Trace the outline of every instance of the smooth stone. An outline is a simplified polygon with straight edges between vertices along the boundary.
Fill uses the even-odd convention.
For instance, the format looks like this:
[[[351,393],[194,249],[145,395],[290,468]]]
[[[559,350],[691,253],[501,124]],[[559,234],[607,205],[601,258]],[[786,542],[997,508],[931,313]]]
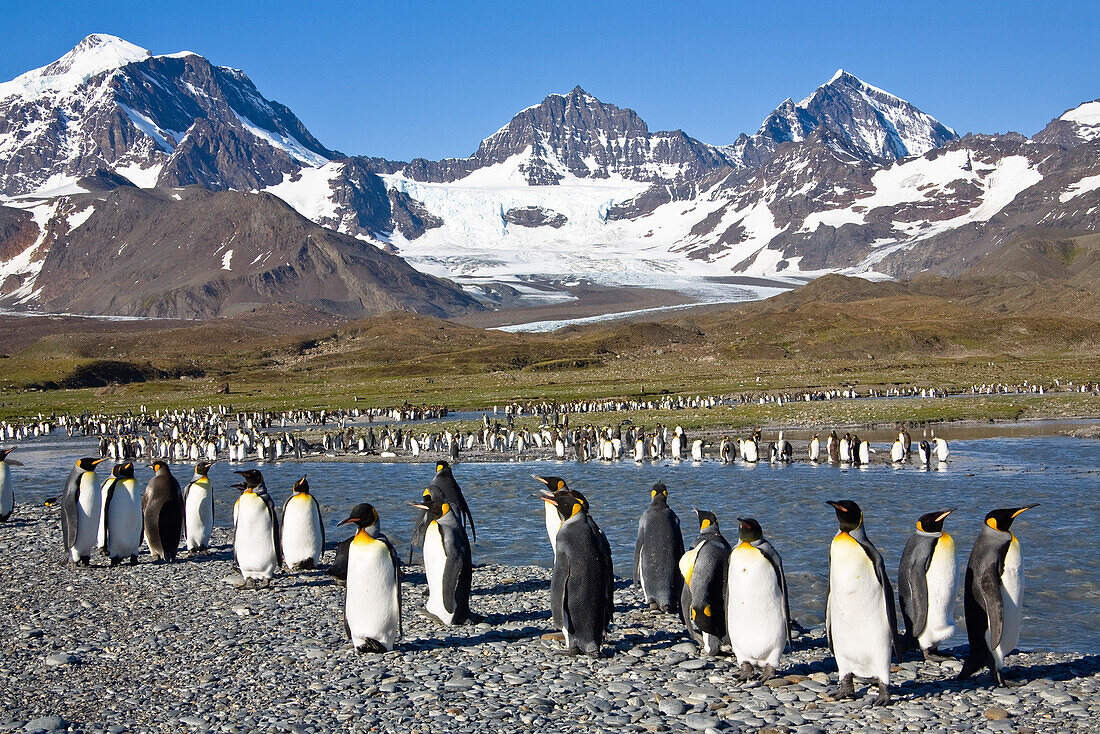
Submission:
[[[994,721],[1007,719],[1009,715],[1005,709],[994,707],[983,710],[983,714],[985,718]]]
[[[68,653],[54,653],[47,656],[45,660],[46,665],[51,667],[69,665],[77,662],[76,656]]]
[[[698,730],[704,730],[710,728],[716,728],[720,725],[720,721],[717,717],[705,714],[695,713],[689,713],[684,718],[684,723],[690,728]]]
[[[658,706],[659,710],[664,714],[668,716],[679,716],[685,711],[685,707],[684,703],[677,699],[671,698],[666,698],[661,700]]]
[[[45,732],[51,732],[60,729],[64,729],[67,725],[64,719],[56,715],[52,715],[37,718],[28,722],[22,729],[30,734]]]

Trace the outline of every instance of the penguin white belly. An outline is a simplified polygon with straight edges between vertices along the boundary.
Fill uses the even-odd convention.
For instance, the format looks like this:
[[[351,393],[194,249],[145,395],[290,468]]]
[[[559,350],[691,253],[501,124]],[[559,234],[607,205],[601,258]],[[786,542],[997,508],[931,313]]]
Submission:
[[[757,549],[746,543],[740,543],[730,555],[728,574],[729,593],[727,615],[727,628],[732,648],[739,664],[746,662],[759,666],[769,665],[776,666],[786,645],[787,627],[781,589],[774,568],[769,560]]]
[[[246,492],[238,501],[237,512],[237,520],[234,538],[234,549],[241,573],[245,578],[264,579],[273,579],[277,566],[277,559],[273,543],[271,518],[266,505],[260,497]]]
[[[71,551],[71,557],[74,562],[83,557],[90,557],[98,544],[100,523],[102,511],[102,499],[101,490],[95,479],[95,475],[88,472],[80,481],[80,489],[76,508],[77,524],[77,531],[74,545]],[[90,476],[90,482],[86,477]]]
[[[187,500],[185,508],[186,542],[186,547],[190,551],[208,547],[212,531],[213,517],[212,498],[208,487],[198,483],[193,483],[187,493]]]
[[[944,533],[937,541],[926,575],[927,597],[928,605],[925,628],[918,636],[918,641],[922,650],[926,650],[951,637],[955,630],[953,615],[956,587],[956,566],[954,542],[950,535]]]
[[[560,518],[556,506],[544,502],[545,524],[547,532],[552,548],[556,553],[556,536],[561,524]]]
[[[392,650],[399,634],[400,626],[398,595],[394,570],[388,548],[384,542],[375,540],[364,534],[356,536],[349,550],[345,605],[345,618],[354,648],[359,647],[368,639],[376,640],[388,650]]]
[[[11,477],[11,473],[9,465],[5,462],[0,462],[0,518],[6,518],[12,513],[14,505],[14,495]]]
[[[143,517],[141,505],[141,496],[137,489],[136,480],[128,479],[116,483],[106,519],[109,530],[107,547],[109,556],[113,559],[121,559],[137,555],[143,538]]]
[[[1001,636],[998,645],[991,650],[998,670],[1003,667],[1004,659],[1018,644],[1022,615],[1022,596],[1024,584],[1021,553],[1018,541],[1013,537],[1006,553],[1003,571],[1001,577],[1001,592],[1003,611]],[[987,630],[986,636],[989,643]]]
[[[294,570],[311,561],[314,566],[320,562],[323,549],[319,515],[310,495],[300,494],[290,500],[284,513],[282,531],[283,553],[286,564]]]
[[[425,607],[428,612],[432,614],[445,624],[452,624],[455,613],[446,611],[444,602],[443,579],[447,562],[447,558],[441,535],[437,523],[433,521],[429,525],[425,535],[423,550],[425,573],[429,590],[429,594]]]
[[[892,638],[885,606],[884,592],[877,579],[873,563],[861,545],[849,536],[842,534],[833,539],[830,552],[830,589],[827,604],[827,619],[839,672],[842,678],[849,673],[866,678],[877,678],[889,685]]]

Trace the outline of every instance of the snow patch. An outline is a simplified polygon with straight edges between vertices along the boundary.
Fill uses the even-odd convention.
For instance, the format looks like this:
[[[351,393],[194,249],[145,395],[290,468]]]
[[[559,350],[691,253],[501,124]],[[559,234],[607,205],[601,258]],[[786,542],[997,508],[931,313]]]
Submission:
[[[163,167],[163,163],[157,163],[147,168],[143,168],[137,164],[132,164],[124,166],[115,166],[115,172],[125,177],[135,185],[141,188],[151,188],[155,187],[160,174]]]
[[[1100,188],[1100,174],[1086,177],[1076,183],[1069,186],[1065,192],[1060,195],[1059,199],[1062,204],[1080,196]]]
[[[267,142],[274,147],[281,149],[292,157],[310,166],[322,166],[329,162],[326,158],[304,147],[297,139],[264,129],[256,125],[252,121],[233,110],[234,114],[243,126],[254,136]]]
[[[277,196],[301,214],[312,221],[320,223],[326,221],[330,223],[337,218],[337,206],[333,198],[332,182],[342,173],[346,165],[342,162],[328,162],[316,168],[304,168],[298,173],[297,180],[291,180],[291,175],[285,175],[281,183],[269,187],[264,190]]]
[[[222,270],[230,271],[232,270],[231,265],[232,258],[234,253],[234,249],[229,249],[223,254],[222,259]]]
[[[94,212],[94,207],[90,204],[83,209],[69,215],[66,220],[69,232],[73,231],[85,223]]]

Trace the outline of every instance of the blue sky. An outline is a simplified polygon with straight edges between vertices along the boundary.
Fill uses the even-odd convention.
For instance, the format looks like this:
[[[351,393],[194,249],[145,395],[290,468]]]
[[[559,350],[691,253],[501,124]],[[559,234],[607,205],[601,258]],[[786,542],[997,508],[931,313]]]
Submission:
[[[679,128],[708,143],[730,143],[743,131],[753,132],[768,113],[787,96],[800,100],[842,67],[870,83],[905,98],[960,132],[1035,132],[1067,108],[1100,96],[1100,65],[1095,56],[1100,19],[1100,2],[771,2],[756,4],[712,2],[602,2],[563,0],[542,3],[142,2],[41,3],[7,0],[0,8],[0,77],[5,80],[54,60],[91,32],[111,33],[158,53],[192,50],[219,64],[244,69],[266,96],[288,104],[323,143],[346,153],[395,158],[465,156],[520,109],[579,84],[603,101],[633,107],[653,130]]]

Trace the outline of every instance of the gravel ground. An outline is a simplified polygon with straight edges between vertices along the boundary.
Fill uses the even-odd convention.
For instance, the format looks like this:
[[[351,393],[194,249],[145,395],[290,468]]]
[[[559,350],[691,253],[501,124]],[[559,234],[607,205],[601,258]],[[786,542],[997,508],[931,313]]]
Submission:
[[[343,590],[321,572],[281,576],[267,589],[236,589],[228,533],[216,530],[214,554],[159,566],[142,557],[140,566],[80,568],[60,564],[60,533],[55,513],[45,508],[23,509],[0,528],[0,576],[4,581],[0,620],[0,731],[161,732],[291,732],[354,731],[432,732],[595,731],[943,732],[958,731],[1080,732],[1100,730],[1100,656],[1023,652],[1011,656],[1009,674],[1027,683],[1015,689],[990,689],[987,675],[960,685],[952,679],[960,664],[907,661],[895,667],[892,705],[871,709],[872,692],[857,701],[833,702],[824,694],[838,682],[820,627],[797,639],[775,682],[739,686],[733,658],[698,658],[676,618],[642,609],[640,595],[621,581],[615,623],[602,659],[555,655],[559,643],[541,637],[550,631],[547,568],[482,565],[475,567],[472,609],[487,618],[480,625],[445,629],[421,613],[424,585],[421,567],[409,566],[403,586],[406,634],[397,651],[383,655],[354,653],[345,638],[342,619]]]

